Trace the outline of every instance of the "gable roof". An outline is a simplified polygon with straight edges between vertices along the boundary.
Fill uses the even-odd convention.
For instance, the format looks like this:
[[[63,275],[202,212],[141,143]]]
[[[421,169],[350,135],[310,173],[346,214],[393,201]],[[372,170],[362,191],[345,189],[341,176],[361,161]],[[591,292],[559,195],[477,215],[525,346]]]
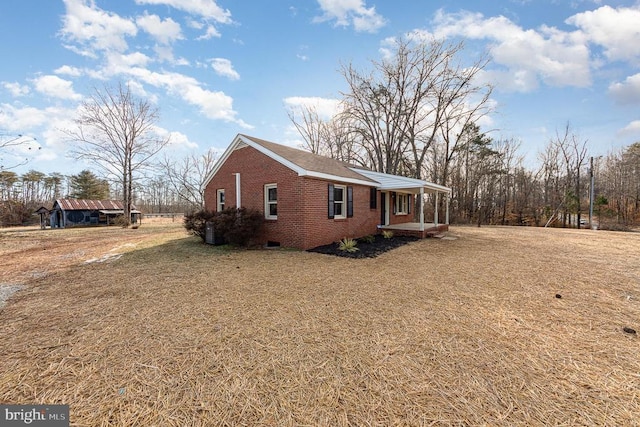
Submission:
[[[278,144],[242,134],[238,134],[231,144],[216,163],[204,182],[204,186],[207,186],[232,152],[243,147],[250,146],[276,161],[296,172],[300,176],[306,176],[346,183],[358,184],[378,188],[382,190],[403,190],[414,193],[418,189],[423,188],[429,191],[451,193],[451,188],[442,186],[422,180],[372,171],[345,163],[334,159],[291,147]]]
[[[335,181],[377,187],[378,183],[352,170],[350,165],[337,160],[305,151],[241,134],[238,134],[232,143],[223,154],[205,180],[204,187],[208,184],[233,151],[242,147],[249,146],[255,149],[292,170],[300,176],[306,176]]]
[[[100,200],[78,199],[57,199],[54,204],[54,209],[56,205],[60,207],[60,209],[67,211],[68,210],[124,210],[124,205],[122,200]],[[132,212],[136,207],[132,205]]]

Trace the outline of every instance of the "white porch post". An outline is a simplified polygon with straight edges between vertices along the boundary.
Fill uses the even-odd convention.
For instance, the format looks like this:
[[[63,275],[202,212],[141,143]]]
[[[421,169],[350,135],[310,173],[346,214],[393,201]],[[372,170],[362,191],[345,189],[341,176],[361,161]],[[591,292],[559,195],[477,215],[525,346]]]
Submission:
[[[235,173],[236,189],[236,208],[239,209],[242,207],[241,200],[240,173]]]
[[[448,225],[449,225],[450,217],[449,219],[450,209],[450,201],[451,195],[448,193],[447,192],[446,199],[446,216],[445,218],[446,222],[444,222]]]
[[[434,221],[436,228],[438,225],[438,219],[439,221],[438,213],[439,195],[439,194],[436,190],[435,195],[435,204],[434,217]]]
[[[424,187],[420,188],[419,206],[420,210],[419,214],[420,220],[420,226],[419,230],[424,232]]]

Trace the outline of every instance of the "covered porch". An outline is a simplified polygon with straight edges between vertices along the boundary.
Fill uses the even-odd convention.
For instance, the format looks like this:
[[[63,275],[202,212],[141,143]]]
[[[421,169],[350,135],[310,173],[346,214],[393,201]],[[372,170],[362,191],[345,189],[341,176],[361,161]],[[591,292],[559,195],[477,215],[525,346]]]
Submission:
[[[382,230],[391,230],[397,235],[412,236],[423,238],[433,236],[449,229],[449,207],[451,192],[450,188],[422,180],[377,172],[358,169],[357,172],[364,175],[380,184],[378,188],[381,194],[381,219],[378,228]],[[406,219],[413,218],[413,221],[400,223],[391,220],[391,201],[390,194],[399,193],[412,195],[415,202],[415,210],[413,215],[407,215]],[[433,204],[433,216],[429,222],[425,218],[425,200],[427,195],[432,195],[431,200]],[[440,213],[441,203],[444,207],[444,213]],[[398,220],[394,212],[394,219]]]
[[[393,231],[394,235],[399,236],[408,236],[421,238],[425,238],[437,236],[443,232],[448,231],[449,227],[449,224],[424,223],[422,229],[419,222],[408,222],[404,223],[382,226],[379,226],[380,230],[384,230]]]

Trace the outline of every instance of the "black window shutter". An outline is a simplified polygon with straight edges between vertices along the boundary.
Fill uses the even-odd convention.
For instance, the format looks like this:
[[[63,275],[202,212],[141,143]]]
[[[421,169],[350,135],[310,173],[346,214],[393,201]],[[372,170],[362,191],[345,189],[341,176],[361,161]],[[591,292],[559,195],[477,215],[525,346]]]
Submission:
[[[370,187],[370,209],[377,209],[377,189],[372,187],[371,189]]]
[[[353,187],[348,185],[347,190],[347,217],[353,217]]]
[[[333,219],[335,215],[334,214],[334,185],[332,184],[328,184],[328,217],[329,219]]]
[[[408,195],[407,196],[407,213],[410,214],[411,212],[411,202],[413,197],[414,196],[410,194]]]

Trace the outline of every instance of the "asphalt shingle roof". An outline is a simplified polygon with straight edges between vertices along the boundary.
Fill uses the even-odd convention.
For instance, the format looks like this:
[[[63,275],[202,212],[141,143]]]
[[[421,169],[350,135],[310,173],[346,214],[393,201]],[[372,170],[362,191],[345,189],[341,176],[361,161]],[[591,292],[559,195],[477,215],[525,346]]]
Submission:
[[[375,181],[350,169],[354,166],[334,159],[291,147],[267,141],[246,135],[241,135],[246,138],[305,170],[346,178],[354,179],[362,181],[369,181],[375,184]]]

